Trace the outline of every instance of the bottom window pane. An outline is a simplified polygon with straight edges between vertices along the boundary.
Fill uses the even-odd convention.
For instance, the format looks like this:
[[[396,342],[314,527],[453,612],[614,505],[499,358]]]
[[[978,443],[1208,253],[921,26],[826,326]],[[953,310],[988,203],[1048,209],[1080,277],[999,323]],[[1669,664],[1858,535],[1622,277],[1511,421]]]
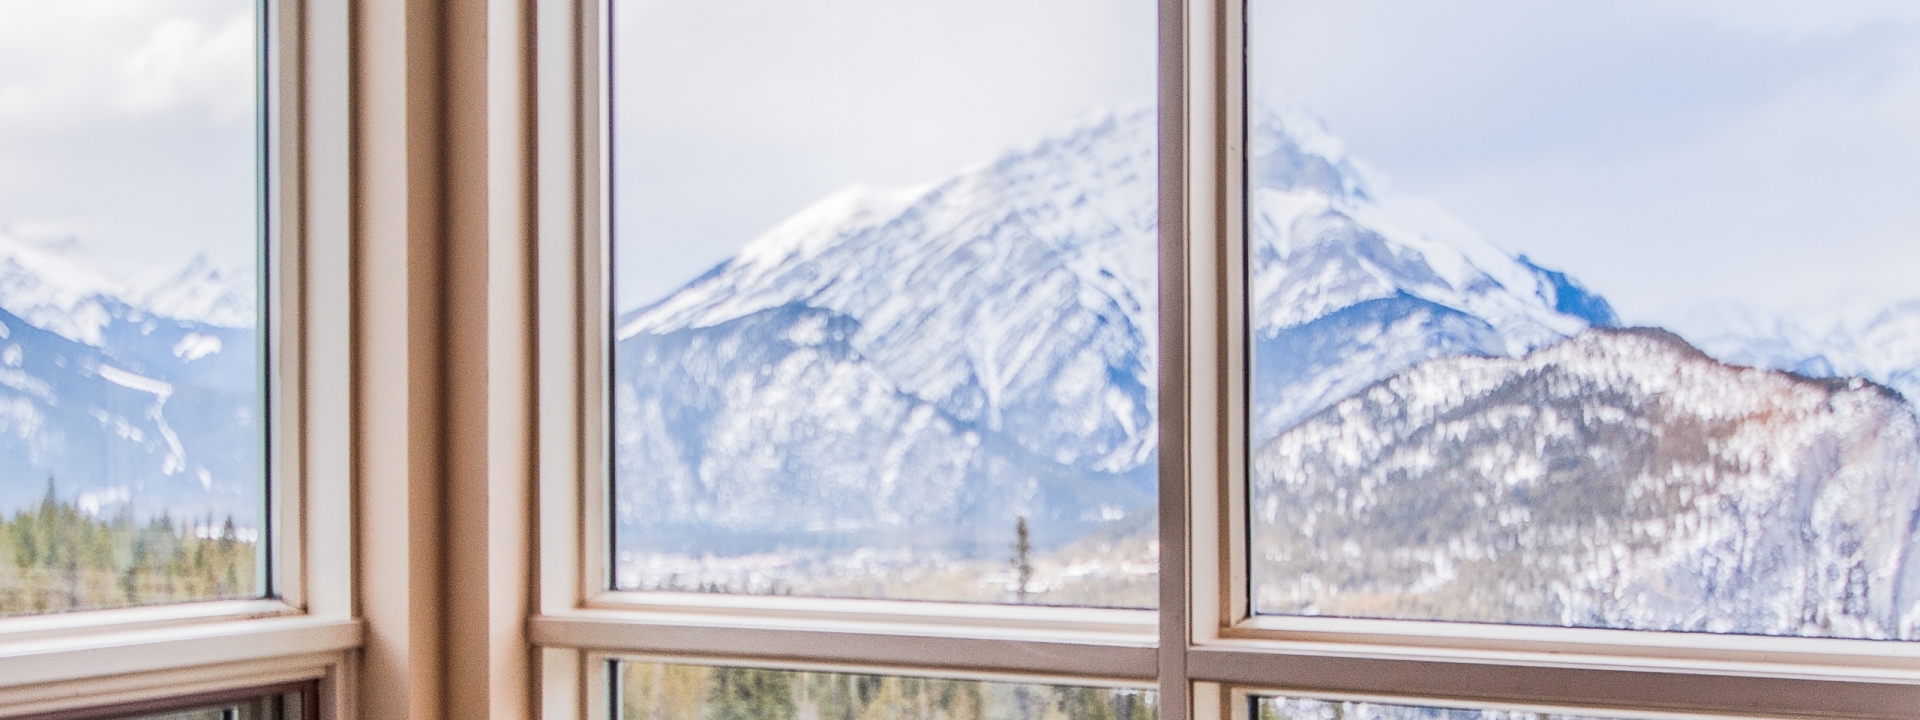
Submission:
[[[254,690],[261,694],[229,693],[135,703],[113,707],[64,711],[26,717],[22,720],[309,720],[315,716],[313,709],[316,700],[314,684],[308,683],[288,691]]]
[[[1033,684],[847,673],[809,672],[622,661],[616,669],[616,705],[621,720],[863,720],[880,717],[889,720],[1158,720],[1155,693],[1141,689]]]
[[[1254,720],[1621,720],[1605,716],[1577,715],[1511,710],[1446,708],[1357,701],[1341,701],[1279,697],[1261,697],[1254,700]]]

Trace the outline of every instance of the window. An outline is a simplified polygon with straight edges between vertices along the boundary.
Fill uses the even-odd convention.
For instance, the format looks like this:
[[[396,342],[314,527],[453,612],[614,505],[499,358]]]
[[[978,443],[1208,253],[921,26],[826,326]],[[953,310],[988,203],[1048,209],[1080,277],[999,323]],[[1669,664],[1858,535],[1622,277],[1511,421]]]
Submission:
[[[1911,282],[1798,246],[1808,262],[1743,251],[1739,234],[1701,234],[1709,216],[1787,243],[1800,225],[1760,229],[1733,189],[1707,188],[1714,202],[1673,199],[1711,173],[1785,199],[1792,166],[1836,136],[1757,115],[1838,86],[1865,99],[1850,121],[1887,122],[1913,42],[1904,20],[1866,7],[1753,17],[1641,4],[1458,7],[1394,3],[1160,2],[1155,140],[1154,589],[1150,603],[1073,600],[1009,578],[1037,555],[1043,528],[1020,512],[986,512],[963,523],[899,512],[888,502],[942,503],[936,492],[898,498],[886,465],[948,457],[899,437],[979,417],[941,403],[962,396],[928,391],[875,368],[906,360],[939,365],[886,343],[960,308],[989,321],[1033,310],[1031,295],[997,298],[1012,307],[977,306],[961,284],[991,274],[922,272],[909,248],[945,246],[917,203],[968,184],[967,173],[876,180],[882,166],[955,149],[913,110],[971,99],[956,117],[1000,118],[971,82],[1012,57],[1027,65],[993,89],[1053,88],[1024,112],[1084,97],[1100,88],[1047,85],[1072,59],[1027,59],[1014,36],[1075,12],[1060,45],[1128,10],[1119,3],[970,9],[999,21],[979,29],[960,17],[914,26],[902,18],[947,11],[820,2],[815,8],[667,2],[553,3],[542,59],[578,86],[544,84],[541,396],[578,391],[586,405],[547,404],[540,498],[542,608],[531,624],[551,717],[732,717],[830,715],[818,692],[841,683],[932,699],[955,681],[1151,690],[1156,717],[1903,717],[1915,706],[1900,610],[1902,366],[1805,364],[1829,347],[1785,337],[1843,339],[1867,326],[1697,339],[1650,309],[1660,297],[1702,299],[1853,286],[1903,297]],[[1696,162],[1743,116],[1757,137],[1822,139],[1749,178],[1739,164],[1704,165],[1661,189],[1599,185],[1595,167],[1694,141]],[[1769,399],[1744,416],[1699,405],[1763,392],[1856,408],[1866,431],[1852,440],[1815,433],[1832,475],[1795,476],[1752,455],[1801,451],[1740,423],[1787,422]],[[1632,404],[1580,377],[1563,354],[1621,345],[1622,361],[1667,369],[1697,365],[1724,390],[1641,386]],[[1903,268],[1902,204],[1867,202],[1878,242],[1862,252]],[[1863,161],[1906,184],[1904,121],[1876,126]],[[1783,539],[1741,566],[1687,544],[1744,530]],[[1674,221],[1586,272],[1628,215]],[[1693,432],[1649,415],[1648,403],[1733,423]],[[991,368],[953,331],[936,344],[977,374]],[[1062,431],[1099,425],[1100,413],[1042,415],[1034,425]],[[1455,99],[1501,92],[1517,120]],[[956,716],[938,703],[885,706],[904,717]],[[1056,137],[972,168],[1009,168]],[[898,408],[845,379],[866,371]],[[1738,267],[1787,269],[1737,288]],[[1704,36],[1750,55],[1722,55],[1689,45]],[[1820,518],[1774,514],[1790,495]],[[979,716],[1049,717],[1031,705]],[[1763,490],[1733,499],[1717,480]],[[1440,419],[1406,420],[1416,399]],[[859,179],[886,189],[830,193]],[[918,422],[907,410],[916,398],[933,409]],[[1038,446],[1074,457],[1070,439]]]
[[[0,251],[6,254],[6,297],[0,301],[7,424],[0,460],[7,563],[0,565],[0,614],[22,614],[267,595],[264,354],[260,318],[264,199],[260,8],[250,1],[149,3],[132,12],[110,12],[96,2],[9,6],[0,83],[9,89],[0,188]]]
[[[1148,608],[1155,602],[1155,148],[1153,7],[1149,2],[947,3],[911,9],[888,2],[697,3],[626,0],[612,5],[612,187],[614,588]]]
[[[0,306],[0,400],[9,408],[0,446],[0,663],[0,715],[43,717],[309,717],[339,704],[361,630],[353,616],[349,498],[347,341],[347,182],[346,11],[343,3],[171,0],[153,3],[6,3],[0,13],[0,271],[6,279]],[[300,687],[298,709],[276,696]]]
[[[74,99],[132,77],[164,90],[114,112],[256,82],[232,158],[198,151],[183,172],[234,178],[244,198],[202,180],[153,183],[180,221],[210,228],[237,216],[254,258],[253,324],[152,325],[154,365],[95,361],[86,380],[126,402],[86,416],[112,431],[89,463],[157,472],[214,495],[228,478],[175,419],[196,387],[150,367],[200,368],[251,341],[259,362],[207,377],[253,391],[251,420],[255,518],[157,526],[186,553],[254,556],[254,581],[151,597],[117,528],[147,529],[135,492],[34,475],[1,543],[91,535],[93,556],[0,552],[0,579],[45,560],[67,610],[0,616],[0,716],[129,717],[199,712],[332,717],[1277,719],[1283,717],[1900,718],[1920,708],[1920,646],[1908,639],[1912,422],[1902,309],[1912,262],[1914,19],[1884,3],[1722,7],[1714,3],[1305,2],[1297,0],[885,2],[275,0],[243,12],[247,34],[182,20],[53,68],[111,78],[54,87]],[[0,204],[72,187],[56,172],[19,184],[36,151],[18,104],[40,85],[0,82]],[[1885,296],[1864,313],[1665,315],[1661,302],[1733,297],[1765,309],[1839,291]],[[27,393],[34,354],[4,352],[38,325],[0,301],[0,399]],[[51,33],[7,17],[0,60],[66,51]],[[157,310],[99,296],[107,326],[138,331]],[[182,145],[152,141],[77,156],[133,165]],[[87,5],[0,9],[57,20]],[[134,23],[152,3],[83,19]],[[51,226],[9,220],[8,239]],[[43,122],[44,137],[92,129]]]
[[[309,683],[300,686],[274,689],[253,689],[189,698],[181,698],[135,703],[103,710],[57,713],[35,716],[33,720],[302,720],[317,716],[317,700],[314,684]]]
[[[1343,4],[1257,0],[1249,5],[1248,250],[1251,391],[1249,461],[1252,613],[1914,641],[1920,610],[1907,589],[1917,503],[1914,354],[1904,347],[1920,282],[1861,264],[1866,257],[1905,267],[1913,256],[1911,217],[1871,199],[1884,188],[1920,189],[1920,176],[1902,163],[1912,133],[1880,118],[1885,104],[1916,91],[1908,17],[1854,2],[1758,20],[1738,10],[1623,4],[1546,8],[1488,2],[1420,32],[1433,10],[1406,3]],[[1882,62],[1886,73],[1865,86],[1850,78]],[[1838,45],[1848,32],[1885,38]],[[1344,144],[1335,122],[1358,134]]]

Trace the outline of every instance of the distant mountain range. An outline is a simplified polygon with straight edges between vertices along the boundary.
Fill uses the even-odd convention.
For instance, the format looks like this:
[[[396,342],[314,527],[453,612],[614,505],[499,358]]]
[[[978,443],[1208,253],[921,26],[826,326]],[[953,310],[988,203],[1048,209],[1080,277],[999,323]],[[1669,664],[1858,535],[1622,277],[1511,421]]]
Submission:
[[[182,521],[234,518],[241,527],[257,527],[262,499],[262,452],[254,277],[250,272],[220,270],[201,258],[174,272],[153,275],[130,283],[117,282],[94,269],[71,244],[45,243],[0,233],[0,512],[24,507],[41,499],[51,479],[60,498],[94,512],[111,513],[130,506],[142,518],[165,512]]]
[[[1746,313],[1688,323],[1698,347],[1665,330],[1621,329],[1609,304],[1565,275],[1497,252],[1429,205],[1395,196],[1306,117],[1279,113],[1256,124],[1253,152],[1254,442],[1251,464],[1254,602],[1260,612],[1868,638],[1920,638],[1920,432],[1910,397],[1920,376],[1920,305],[1896,306],[1820,332]]]
[[[851,188],[807,208],[667,299],[620,318],[615,355],[616,505],[622,547],[646,553],[758,552],[784,547],[927,547],[949,552],[1003,553],[1016,517],[1029,516],[1042,545],[1070,540],[1107,524],[1152,517],[1156,448],[1154,117],[1141,112],[1105,118],[933,184],[896,192]],[[1371,387],[1443,358],[1521,358],[1620,322],[1607,302],[1569,276],[1497,250],[1432,203],[1398,194],[1305,113],[1285,109],[1254,117],[1250,135],[1253,440],[1263,446]],[[1907,361],[1834,363],[1827,375],[1856,375],[1899,386],[1883,367],[1920,367],[1920,348],[1905,347]],[[1747,357],[1708,342],[1730,362]]]

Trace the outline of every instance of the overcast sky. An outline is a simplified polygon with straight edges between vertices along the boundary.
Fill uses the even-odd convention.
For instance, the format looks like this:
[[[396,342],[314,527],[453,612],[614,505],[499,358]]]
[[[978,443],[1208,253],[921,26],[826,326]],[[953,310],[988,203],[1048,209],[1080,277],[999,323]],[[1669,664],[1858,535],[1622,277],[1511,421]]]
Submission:
[[[174,266],[204,252],[226,265],[251,266],[255,249],[254,16],[250,0],[0,0],[0,233],[51,239],[77,238],[85,251],[112,274],[124,276],[157,266]]]
[[[1155,3],[1150,0],[781,0],[615,0],[615,203],[617,303],[622,310],[650,303],[728,257],[753,237],[812,202],[846,186],[903,187],[936,180],[1012,148],[1067,129],[1097,110],[1148,106],[1154,98],[1156,58]]]
[[[1396,188],[1434,198],[1501,247],[1574,274],[1610,299],[1629,321],[1656,322],[1698,302],[1734,300],[1776,310],[1825,305],[1852,297],[1920,297],[1920,2],[1905,0],[1453,0],[1253,0],[1253,86],[1268,99],[1283,95],[1320,116],[1353,152],[1392,178]]]

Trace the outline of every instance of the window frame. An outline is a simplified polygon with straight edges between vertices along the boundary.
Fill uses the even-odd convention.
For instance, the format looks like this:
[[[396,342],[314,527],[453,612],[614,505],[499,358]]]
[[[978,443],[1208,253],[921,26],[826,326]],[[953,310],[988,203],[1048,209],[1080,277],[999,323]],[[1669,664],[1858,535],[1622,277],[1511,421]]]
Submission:
[[[1245,0],[1160,0],[1160,519],[1160,608],[1147,611],[610,591],[609,466],[609,146],[609,0],[534,0],[537,371],[537,603],[527,631],[536,648],[542,718],[608,720],[609,658],[629,657],[801,669],[876,669],[1039,682],[1099,682],[1158,686],[1164,720],[1243,719],[1252,693],[1438,705],[1567,709],[1629,717],[1716,715],[1899,717],[1920,706],[1920,643],[1685,634],[1615,630],[1253,615],[1248,611],[1246,457]]]
[[[263,0],[261,7],[264,114],[262,147],[264,316],[260,320],[266,366],[267,547],[262,598],[0,618],[0,715],[53,713],[292,683],[319,682],[323,713],[336,714],[347,701],[355,649],[361,644],[362,628],[353,616],[351,519],[350,368],[349,197],[348,0]]]

